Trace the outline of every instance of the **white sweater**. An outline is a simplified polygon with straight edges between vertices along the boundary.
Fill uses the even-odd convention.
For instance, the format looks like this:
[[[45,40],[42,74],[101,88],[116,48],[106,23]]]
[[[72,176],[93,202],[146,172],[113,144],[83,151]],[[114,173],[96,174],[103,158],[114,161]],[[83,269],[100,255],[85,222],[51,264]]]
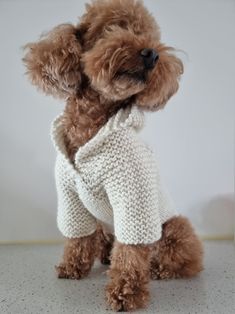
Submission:
[[[58,197],[58,212],[57,219],[58,227],[64,236],[71,238],[86,236],[93,233],[96,228],[97,219],[106,224],[114,225],[114,232],[118,241],[127,244],[146,244],[154,242],[161,238],[162,224],[176,214],[166,193],[163,189],[159,174],[158,166],[152,152],[138,137],[137,132],[143,127],[144,119],[144,114],[137,106],[130,106],[125,109],[121,109],[100,129],[96,135],[76,152],[74,166],[68,159],[63,139],[63,129],[60,115],[52,124],[52,137],[57,153],[55,172]]]

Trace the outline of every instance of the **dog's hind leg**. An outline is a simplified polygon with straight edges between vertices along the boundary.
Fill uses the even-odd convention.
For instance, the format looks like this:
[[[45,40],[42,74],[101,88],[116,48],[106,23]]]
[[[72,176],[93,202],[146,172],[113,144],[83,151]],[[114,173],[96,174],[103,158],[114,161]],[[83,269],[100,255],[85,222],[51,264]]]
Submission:
[[[160,240],[155,243],[152,248],[152,253],[150,267],[151,279],[160,279],[181,278],[194,276],[203,269],[202,263],[203,253],[202,243],[196,235],[191,224],[187,218],[180,216],[175,216],[167,221],[163,226],[162,236]]]
[[[105,230],[101,224],[98,224],[97,231],[97,257],[101,262],[103,264],[110,264],[111,251],[113,247],[114,238],[113,234],[110,233]]]

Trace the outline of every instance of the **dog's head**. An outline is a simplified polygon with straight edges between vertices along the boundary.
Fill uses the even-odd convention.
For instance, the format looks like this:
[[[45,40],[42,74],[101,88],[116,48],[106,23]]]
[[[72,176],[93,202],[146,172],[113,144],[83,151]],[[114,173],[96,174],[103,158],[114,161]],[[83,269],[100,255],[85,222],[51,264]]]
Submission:
[[[155,110],[163,107],[169,98],[177,91],[179,78],[183,72],[182,62],[173,54],[173,49],[165,46],[160,41],[160,35],[159,28],[154,19],[143,6],[142,2],[131,0],[97,0],[90,5],[86,5],[86,12],[82,17],[79,25],[75,26],[68,24],[60,25],[47,34],[38,42],[28,44],[24,61],[27,67],[32,83],[48,94],[58,97],[66,98],[82,92],[83,82],[88,80],[91,87],[103,97],[109,101],[116,101],[125,100],[133,96],[136,104],[146,109]]]

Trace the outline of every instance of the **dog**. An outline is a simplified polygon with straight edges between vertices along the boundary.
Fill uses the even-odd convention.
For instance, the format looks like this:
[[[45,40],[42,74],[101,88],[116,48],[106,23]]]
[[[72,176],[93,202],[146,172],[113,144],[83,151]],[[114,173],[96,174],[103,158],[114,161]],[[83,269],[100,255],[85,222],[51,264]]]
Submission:
[[[202,245],[188,219],[176,213],[168,200],[166,192],[162,188],[158,167],[149,148],[139,140],[137,134],[143,126],[145,111],[156,111],[163,108],[167,102],[178,90],[180,77],[183,73],[183,65],[179,58],[175,56],[174,49],[161,43],[159,26],[140,0],[96,0],[86,6],[86,10],[78,25],[62,24],[42,36],[38,42],[26,44],[24,60],[31,83],[46,94],[65,100],[66,104],[64,111],[52,124],[52,137],[57,152],[56,167],[56,185],[58,193],[58,227],[66,238],[63,259],[56,269],[59,278],[81,279],[88,275],[96,257],[104,264],[110,264],[108,275],[110,280],[106,288],[106,300],[114,311],[132,311],[146,306],[149,299],[149,291],[148,284],[150,279],[164,279],[190,277],[199,273],[202,269],[203,250]],[[114,226],[114,234],[106,226],[111,222]]]

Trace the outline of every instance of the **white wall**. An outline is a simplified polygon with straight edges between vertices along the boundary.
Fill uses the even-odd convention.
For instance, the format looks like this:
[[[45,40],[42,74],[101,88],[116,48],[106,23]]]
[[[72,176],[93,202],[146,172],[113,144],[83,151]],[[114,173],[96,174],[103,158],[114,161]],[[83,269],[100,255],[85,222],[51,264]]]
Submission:
[[[179,211],[190,218],[201,235],[214,236],[225,236],[233,233],[234,221],[233,172],[234,159],[233,150],[233,127],[235,96],[234,82],[235,72],[235,2],[231,0],[179,0],[175,1],[165,0],[145,0],[146,4],[156,17],[162,29],[163,41],[185,51],[187,55],[181,53],[185,66],[185,74],[179,91],[163,112],[152,114],[147,117],[148,122],[143,135],[144,139],[154,147],[158,154],[163,175]],[[0,36],[1,40],[0,55],[0,91],[1,95],[0,132],[0,241],[57,239],[60,235],[56,227],[56,197],[53,174],[53,169],[55,154],[49,136],[50,121],[63,109],[63,104],[39,93],[27,82],[21,60],[22,55],[21,46],[28,42],[37,39],[40,33],[60,23],[77,21],[77,16],[82,14],[84,1],[72,0],[68,1],[10,0],[1,0],[0,5]]]

